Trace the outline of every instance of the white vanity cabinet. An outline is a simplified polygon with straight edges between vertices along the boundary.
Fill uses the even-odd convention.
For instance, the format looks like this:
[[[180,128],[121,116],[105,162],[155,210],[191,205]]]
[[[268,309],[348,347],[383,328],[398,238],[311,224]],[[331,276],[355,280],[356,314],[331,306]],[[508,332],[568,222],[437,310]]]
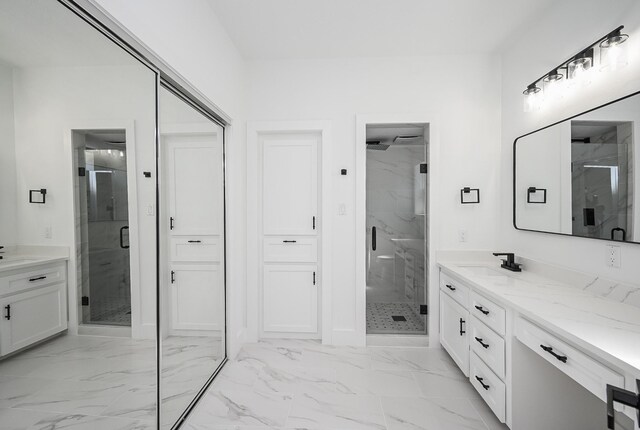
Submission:
[[[30,266],[0,273],[0,307],[2,314],[0,321],[0,356],[4,356],[47,338],[66,329],[67,325],[67,303],[66,262],[36,266]]]

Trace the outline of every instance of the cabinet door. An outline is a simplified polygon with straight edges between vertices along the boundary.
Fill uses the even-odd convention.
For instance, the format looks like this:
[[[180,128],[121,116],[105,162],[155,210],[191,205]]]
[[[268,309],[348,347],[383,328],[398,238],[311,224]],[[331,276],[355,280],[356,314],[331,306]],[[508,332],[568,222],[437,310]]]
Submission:
[[[51,336],[67,328],[66,297],[66,284],[58,284],[8,296],[0,300],[0,305],[2,309],[2,319],[0,325],[0,354],[5,355]]]
[[[317,267],[313,265],[290,265],[268,264],[264,266],[263,291],[263,331],[268,332],[313,333],[318,332],[318,292]]]
[[[318,196],[317,160],[318,144],[320,138],[317,133],[306,133],[304,134],[284,134],[266,135],[262,137],[263,159],[263,190],[262,195],[263,217],[263,234],[268,235],[316,235],[317,200]]]
[[[440,292],[440,331],[441,343],[466,376],[469,374],[469,342],[467,333],[469,329],[468,325],[469,317],[468,311],[461,306],[446,294]]]
[[[171,295],[172,330],[221,330],[224,326],[224,297],[222,273],[218,264],[204,265],[176,265],[172,266],[171,276],[173,281],[170,283]]]
[[[175,235],[218,235],[222,233],[223,215],[223,186],[222,161],[222,129],[221,132],[203,135],[168,136],[165,141],[166,145],[169,197],[169,209],[170,215],[173,219],[171,233]]]

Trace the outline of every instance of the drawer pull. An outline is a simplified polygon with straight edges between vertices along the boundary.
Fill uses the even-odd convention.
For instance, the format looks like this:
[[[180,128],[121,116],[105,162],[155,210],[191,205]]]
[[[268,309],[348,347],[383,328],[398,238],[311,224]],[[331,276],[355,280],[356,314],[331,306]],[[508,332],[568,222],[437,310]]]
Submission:
[[[489,344],[484,343],[482,338],[476,337],[475,336],[475,340],[482,345],[485,349],[489,348]]]
[[[459,321],[460,328],[459,330],[460,336],[463,336],[466,332],[465,328],[462,326],[467,323],[466,322],[463,318],[460,318]]]
[[[489,313],[489,311],[484,309],[482,306],[476,305],[475,304],[475,308],[485,315],[488,315]]]
[[[11,304],[5,306],[6,313],[5,316],[6,321],[11,319]]]
[[[447,284],[446,283],[446,287],[452,291],[454,291],[457,289],[451,285]]]
[[[481,385],[485,390],[489,390],[490,386],[490,385],[484,383],[484,378],[477,376],[475,376],[476,379]]]
[[[563,356],[558,354],[554,352],[552,347],[546,346],[541,344],[540,347],[546,352],[552,355],[557,359],[562,362],[565,363],[567,362],[567,356]]]
[[[283,240],[283,243],[297,243],[297,241],[295,240]]]
[[[41,280],[46,279],[46,276],[38,276],[40,277],[31,278],[30,277],[29,282],[33,282]]]
[[[201,240],[188,240],[188,243],[201,243]]]

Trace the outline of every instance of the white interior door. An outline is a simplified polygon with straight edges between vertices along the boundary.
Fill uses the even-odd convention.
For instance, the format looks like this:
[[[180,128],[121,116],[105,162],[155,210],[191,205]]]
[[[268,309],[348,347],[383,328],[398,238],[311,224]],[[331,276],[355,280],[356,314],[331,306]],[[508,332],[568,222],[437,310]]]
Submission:
[[[220,235],[222,229],[223,213],[220,202],[223,202],[223,183],[220,166],[222,166],[222,152],[221,133],[216,134],[170,136],[166,138],[168,155],[169,195],[170,228],[172,235]]]
[[[264,310],[264,332],[272,332],[316,333],[318,329],[318,304],[317,269],[316,265],[297,265],[265,264],[264,269],[264,286],[263,290]]]
[[[315,235],[317,230],[318,168],[318,144],[320,135],[313,133],[289,134],[266,135],[262,136],[263,160],[263,235]]]

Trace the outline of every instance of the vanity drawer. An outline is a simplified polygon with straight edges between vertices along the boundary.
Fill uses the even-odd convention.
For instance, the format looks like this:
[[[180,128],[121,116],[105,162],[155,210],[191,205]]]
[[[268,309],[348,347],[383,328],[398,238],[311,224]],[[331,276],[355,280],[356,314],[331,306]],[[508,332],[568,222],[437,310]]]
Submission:
[[[609,384],[620,387],[624,386],[624,377],[604,365],[539,327],[522,318],[518,318],[516,322],[515,333],[517,339],[536,353],[602,400],[606,402],[606,385]]]
[[[202,261],[211,262],[220,261],[222,248],[222,239],[218,236],[186,236],[182,237],[175,237],[171,238],[171,248],[170,252],[172,261]]]
[[[33,288],[40,287],[56,283],[64,282],[66,279],[66,263],[60,263],[56,264],[25,268],[19,273],[11,275],[5,277],[3,282],[4,286],[0,292],[1,295],[22,291]]]
[[[312,263],[317,262],[317,238],[309,237],[264,237],[263,247],[264,262],[303,262]]]
[[[440,272],[440,287],[442,291],[443,291],[455,300],[464,307],[467,308],[469,301],[469,287],[458,281],[453,280],[453,279],[442,272]]]
[[[473,351],[470,358],[470,372],[469,376],[472,384],[484,400],[494,413],[501,423],[505,423],[506,403],[506,386],[482,361]]]
[[[486,298],[473,291],[472,290],[470,297],[470,303],[469,307],[470,313],[475,316],[481,321],[494,330],[501,336],[505,336],[506,316],[505,309]]]
[[[489,368],[501,379],[505,379],[505,340],[488,327],[473,315],[471,321],[471,335],[470,340],[471,350],[476,353]]]

